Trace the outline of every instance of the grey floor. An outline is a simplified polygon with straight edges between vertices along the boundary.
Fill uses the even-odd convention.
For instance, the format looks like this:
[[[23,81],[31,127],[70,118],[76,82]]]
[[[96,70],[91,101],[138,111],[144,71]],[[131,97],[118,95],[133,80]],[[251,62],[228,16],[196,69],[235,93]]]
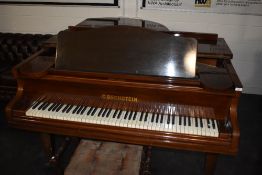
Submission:
[[[261,141],[262,137],[262,96],[243,94],[240,100],[239,109],[239,118],[241,134],[239,152],[237,156],[220,156],[218,159],[215,175],[258,175],[262,174],[262,145]],[[45,157],[38,133],[35,133],[9,128],[6,124],[3,111],[5,103],[1,102],[0,131],[0,175],[47,175],[54,174],[53,169],[47,166]],[[174,150],[168,149],[153,148],[152,155],[152,175],[198,175],[203,174],[204,154],[196,152]],[[65,166],[68,161],[68,156],[64,156],[62,159],[62,166]]]

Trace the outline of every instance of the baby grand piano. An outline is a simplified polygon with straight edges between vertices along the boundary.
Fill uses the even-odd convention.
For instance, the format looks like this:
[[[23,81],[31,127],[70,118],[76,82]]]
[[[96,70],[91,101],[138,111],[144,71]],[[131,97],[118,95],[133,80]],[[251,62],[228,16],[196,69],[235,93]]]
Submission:
[[[161,31],[143,26],[118,25],[114,22],[108,26],[83,26],[89,21],[85,21],[79,24],[59,33],[56,37],[46,42],[40,51],[12,69],[18,84],[17,94],[6,108],[7,120],[10,126],[17,128],[44,133],[43,137],[51,155],[52,149],[49,134],[54,134],[142,145],[176,149],[198,151],[207,153],[205,174],[212,174],[217,156],[219,154],[235,155],[238,151],[239,137],[239,129],[237,117],[237,107],[242,88],[241,83],[231,63],[232,53],[222,38],[217,38],[217,34],[206,34],[163,30],[161,25]],[[96,21],[114,21],[119,22],[120,19],[107,18]],[[140,20],[142,24],[146,21]]]

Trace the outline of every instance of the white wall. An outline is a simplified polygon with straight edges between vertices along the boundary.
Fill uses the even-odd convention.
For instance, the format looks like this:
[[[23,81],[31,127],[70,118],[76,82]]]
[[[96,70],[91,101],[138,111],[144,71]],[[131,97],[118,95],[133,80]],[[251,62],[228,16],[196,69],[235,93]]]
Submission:
[[[139,0],[120,0],[120,8],[114,7],[99,7],[77,6],[57,6],[37,5],[29,6],[4,5],[0,5],[0,32],[40,33],[49,33],[54,34],[70,25],[74,25],[87,18],[94,17],[120,17],[118,16],[132,17],[146,19],[162,23],[172,30],[183,31],[218,33],[220,37],[225,38],[231,49],[234,55],[233,63],[244,86],[244,93],[262,94],[262,16],[220,14],[204,13],[184,12],[180,12],[168,10],[154,10],[140,9]]]

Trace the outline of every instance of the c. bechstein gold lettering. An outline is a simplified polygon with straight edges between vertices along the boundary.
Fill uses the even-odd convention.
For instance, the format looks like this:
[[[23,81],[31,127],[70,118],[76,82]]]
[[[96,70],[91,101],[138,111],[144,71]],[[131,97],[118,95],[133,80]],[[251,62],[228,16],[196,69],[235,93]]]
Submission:
[[[136,97],[123,96],[119,96],[107,94],[102,94],[101,97],[102,99],[111,100],[127,101],[130,102],[138,102],[138,98]]]

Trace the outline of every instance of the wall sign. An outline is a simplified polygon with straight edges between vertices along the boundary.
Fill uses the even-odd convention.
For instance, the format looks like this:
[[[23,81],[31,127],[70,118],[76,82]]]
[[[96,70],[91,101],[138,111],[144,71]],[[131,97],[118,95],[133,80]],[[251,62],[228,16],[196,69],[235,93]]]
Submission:
[[[102,6],[118,6],[118,0],[0,0],[0,4],[46,4],[63,5],[85,5]]]
[[[169,9],[185,11],[195,11],[204,12],[223,13],[241,14],[262,15],[262,0],[142,0],[142,8],[155,9]]]

